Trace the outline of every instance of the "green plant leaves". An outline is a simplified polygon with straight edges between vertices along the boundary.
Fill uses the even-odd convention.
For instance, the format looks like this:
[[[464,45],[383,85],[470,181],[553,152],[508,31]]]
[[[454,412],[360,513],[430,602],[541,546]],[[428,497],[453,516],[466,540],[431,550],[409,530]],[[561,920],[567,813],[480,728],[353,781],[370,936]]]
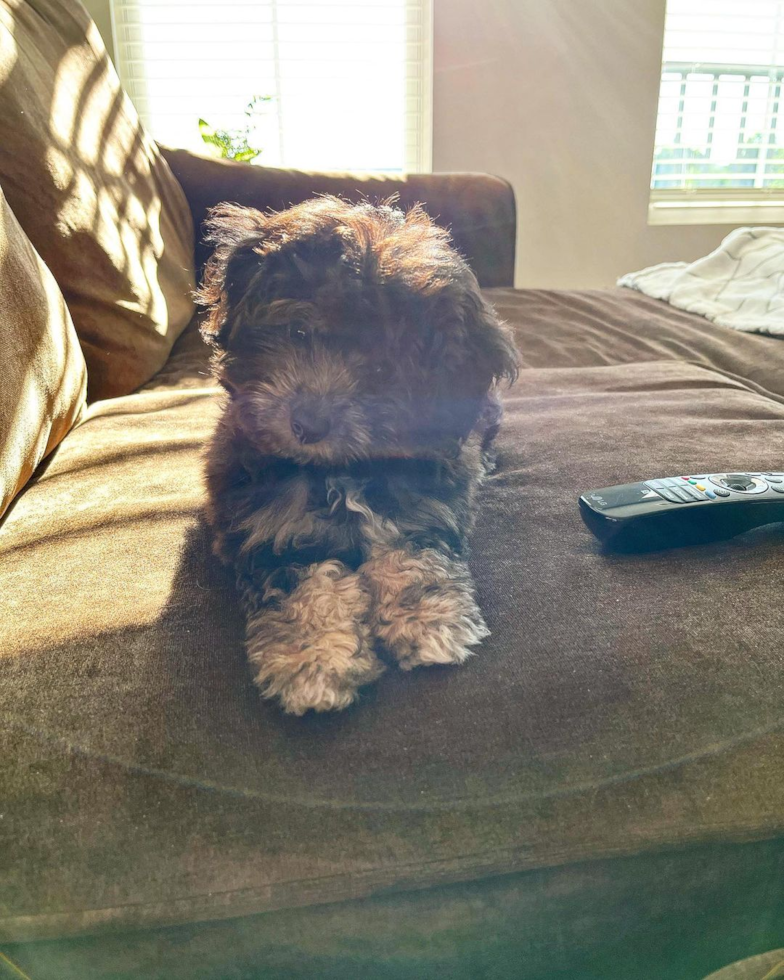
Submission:
[[[202,139],[211,154],[217,158],[230,159],[241,162],[250,162],[260,155],[262,151],[250,145],[249,140],[254,127],[249,122],[243,129],[227,130],[215,130],[204,118],[199,118],[198,123],[199,131]],[[253,96],[244,112],[248,119],[252,120],[257,111],[257,104],[271,101],[272,96]]]

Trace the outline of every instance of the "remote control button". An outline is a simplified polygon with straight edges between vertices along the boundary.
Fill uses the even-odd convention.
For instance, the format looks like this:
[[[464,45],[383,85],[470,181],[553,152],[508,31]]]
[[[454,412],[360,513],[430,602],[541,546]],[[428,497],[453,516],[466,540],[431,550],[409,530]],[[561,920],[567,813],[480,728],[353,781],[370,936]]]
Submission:
[[[781,485],[775,484],[771,486],[771,488],[775,492],[784,494],[784,485]]]
[[[689,488],[683,485],[679,487],[673,488],[673,492],[677,495],[682,502],[691,502],[696,499],[694,495],[689,492]]]
[[[716,493],[712,490],[706,490],[706,494],[708,498],[713,499],[717,498],[716,497]]]
[[[689,481],[690,477],[686,476],[682,476],[681,479],[683,481]]]
[[[645,485],[654,490],[658,490],[665,486],[664,481],[660,480],[649,480],[645,481]]]
[[[730,473],[724,478],[723,482],[730,490],[747,491],[753,489],[754,485],[754,480],[744,473]]]
[[[722,488],[717,487],[714,491],[716,495],[723,497],[730,497],[730,491]]]
[[[766,475],[765,477],[767,484],[779,484],[783,482],[781,477],[774,476],[770,475]]]
[[[705,486],[700,484],[696,484],[696,489],[703,492],[707,491]]]
[[[657,493],[662,497],[667,500],[674,503],[679,503],[683,502],[671,489],[662,487],[663,488],[655,488]]]
[[[666,478],[661,481],[664,486],[669,487],[673,487],[680,486],[681,484],[680,480],[673,478]]]
[[[726,473],[724,474],[717,474],[712,476],[710,482],[715,486],[744,494],[753,495],[764,493],[768,488],[768,484],[758,477],[750,475],[746,473]]]

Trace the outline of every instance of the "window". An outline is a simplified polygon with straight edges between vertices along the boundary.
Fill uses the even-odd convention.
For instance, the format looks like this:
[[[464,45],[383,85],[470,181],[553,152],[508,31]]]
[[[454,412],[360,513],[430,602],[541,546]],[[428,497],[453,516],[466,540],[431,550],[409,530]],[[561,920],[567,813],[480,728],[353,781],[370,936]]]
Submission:
[[[249,147],[262,150],[256,161],[267,165],[327,170],[427,171],[431,166],[431,0],[139,0],[112,0],[117,68],[123,83],[152,136],[166,144],[204,151],[198,120],[203,119],[214,129],[244,133]]]
[[[652,178],[652,206],[661,212],[669,207],[709,209],[713,215],[696,216],[692,220],[765,221],[773,214],[759,209],[771,206],[784,211],[784,107],[780,110],[784,65],[784,0],[668,0],[661,83]],[[727,215],[726,207],[743,208],[744,214]]]

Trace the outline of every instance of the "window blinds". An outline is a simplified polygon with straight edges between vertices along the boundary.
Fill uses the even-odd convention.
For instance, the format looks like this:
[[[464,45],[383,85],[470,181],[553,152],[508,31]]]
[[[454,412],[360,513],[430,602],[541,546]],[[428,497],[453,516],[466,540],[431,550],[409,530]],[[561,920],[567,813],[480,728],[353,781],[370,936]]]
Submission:
[[[784,109],[780,106],[784,73],[784,0],[668,0],[652,188],[659,190],[699,192],[724,188],[745,190],[740,196],[754,197],[784,186]]]
[[[201,117],[214,129],[246,132],[248,146],[262,150],[256,161],[267,165],[327,170],[345,169],[416,172],[431,169],[431,0],[112,0],[117,71],[152,136],[169,145],[205,150],[198,124]],[[245,110],[253,99],[258,99],[249,116]]]

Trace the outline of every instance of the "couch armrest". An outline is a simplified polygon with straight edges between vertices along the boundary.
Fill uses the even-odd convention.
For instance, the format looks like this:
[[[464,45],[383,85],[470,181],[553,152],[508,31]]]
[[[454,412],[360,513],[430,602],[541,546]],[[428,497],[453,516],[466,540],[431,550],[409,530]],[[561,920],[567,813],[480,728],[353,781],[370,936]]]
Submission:
[[[197,230],[196,259],[200,269],[209,251],[201,240],[201,226],[209,208],[223,201],[230,201],[260,209],[281,209],[320,193],[336,194],[350,200],[368,199],[376,201],[398,193],[401,206],[407,208],[419,201],[439,225],[449,228],[456,248],[466,257],[483,287],[513,285],[516,220],[515,201],[511,186],[502,179],[484,174],[460,173],[395,176],[340,173],[330,174],[261,167],[198,156],[188,151],[161,146],[161,151],[186,194]]]

